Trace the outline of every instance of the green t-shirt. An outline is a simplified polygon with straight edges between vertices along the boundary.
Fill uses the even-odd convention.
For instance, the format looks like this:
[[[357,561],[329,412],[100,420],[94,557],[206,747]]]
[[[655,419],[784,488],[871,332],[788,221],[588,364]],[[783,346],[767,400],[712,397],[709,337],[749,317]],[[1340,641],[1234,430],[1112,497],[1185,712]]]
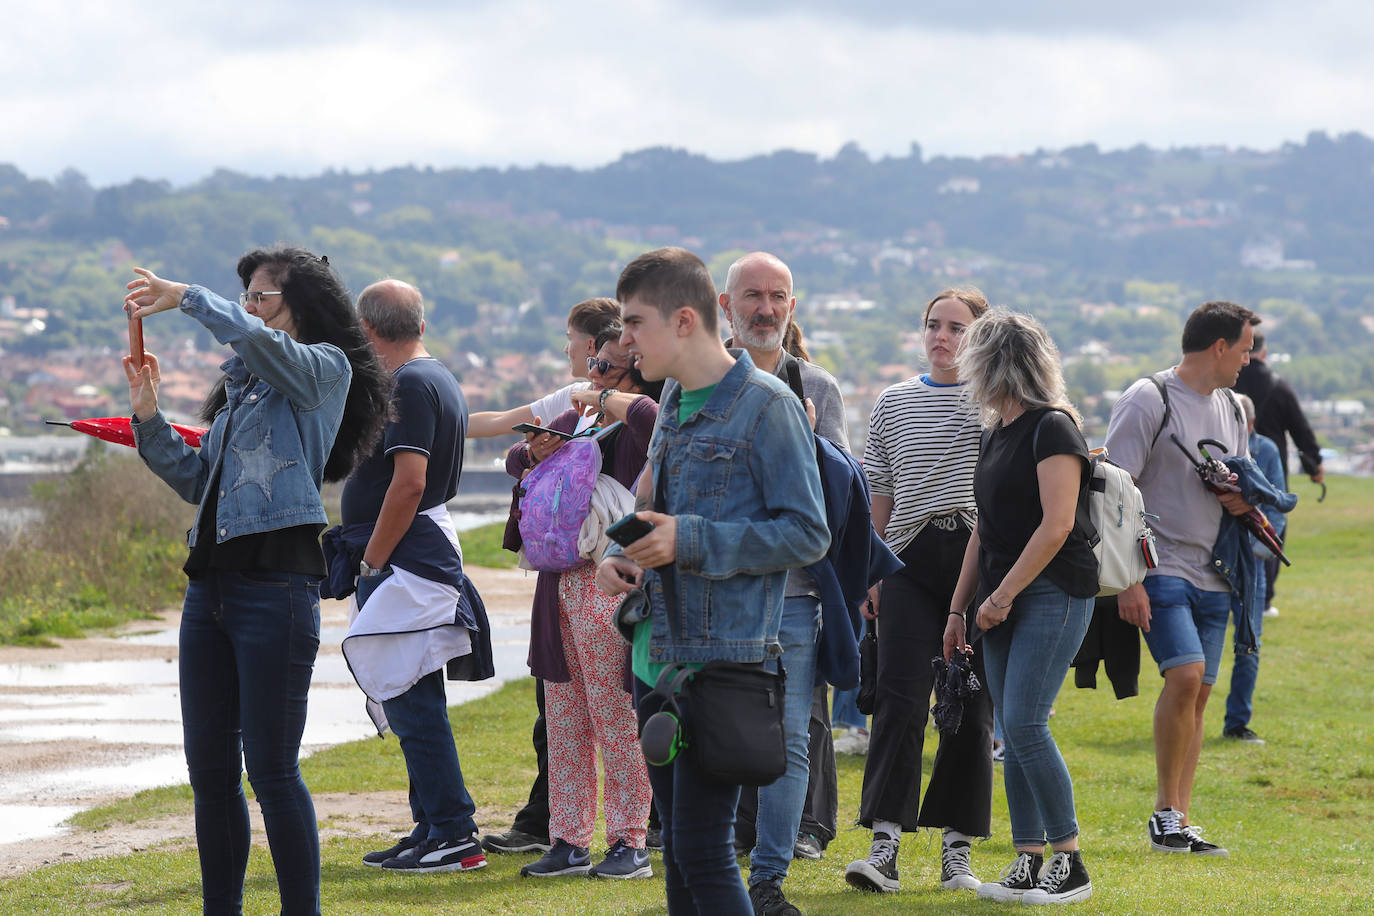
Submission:
[[[678,412],[678,423],[683,423],[703,407],[717,386],[713,384],[707,387],[690,391],[685,389],[681,390]]]
[[[640,680],[652,686],[656,684],[659,677],[664,669],[670,667],[672,663],[654,662],[650,660],[651,619],[645,619],[636,625],[632,647],[631,665],[634,675]],[[700,671],[705,663],[684,663],[688,666]]]

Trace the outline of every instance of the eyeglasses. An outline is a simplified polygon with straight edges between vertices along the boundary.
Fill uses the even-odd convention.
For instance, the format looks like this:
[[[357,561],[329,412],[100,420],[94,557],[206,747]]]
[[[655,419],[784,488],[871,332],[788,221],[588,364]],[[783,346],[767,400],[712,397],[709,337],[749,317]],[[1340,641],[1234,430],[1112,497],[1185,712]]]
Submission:
[[[250,301],[256,306],[261,308],[263,297],[274,296],[282,296],[284,292],[278,291],[246,291],[239,294],[238,300],[241,306],[246,307]]]
[[[594,370],[603,376],[608,374],[612,369],[617,370],[622,373],[629,371],[629,367],[618,366],[605,359],[599,359],[595,357],[587,357],[587,368],[589,373]]]

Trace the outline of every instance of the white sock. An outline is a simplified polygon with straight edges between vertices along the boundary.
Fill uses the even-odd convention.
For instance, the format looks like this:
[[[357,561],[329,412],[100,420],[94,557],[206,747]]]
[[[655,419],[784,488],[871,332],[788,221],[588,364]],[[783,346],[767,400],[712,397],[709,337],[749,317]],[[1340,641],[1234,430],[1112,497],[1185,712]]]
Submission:
[[[893,841],[899,841],[901,833],[901,826],[895,823],[884,821],[875,821],[873,827],[874,833],[886,833]]]
[[[951,828],[945,828],[943,832],[943,843],[946,847],[957,842],[962,842],[971,847],[972,838]]]

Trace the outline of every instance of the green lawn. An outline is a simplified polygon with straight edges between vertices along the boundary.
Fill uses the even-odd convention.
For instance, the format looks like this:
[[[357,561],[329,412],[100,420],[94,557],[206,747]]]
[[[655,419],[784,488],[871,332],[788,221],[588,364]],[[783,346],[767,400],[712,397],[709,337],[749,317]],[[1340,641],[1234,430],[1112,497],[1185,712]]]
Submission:
[[[1325,503],[1314,504],[1314,488],[1299,483],[1303,498],[1289,544],[1295,565],[1280,580],[1281,617],[1266,621],[1265,646],[1253,725],[1269,742],[1260,748],[1221,740],[1222,697],[1210,705],[1192,818],[1231,850],[1231,858],[1199,860],[1149,853],[1143,833],[1155,786],[1149,723],[1157,682],[1146,655],[1142,697],[1117,702],[1106,685],[1097,691],[1063,690],[1052,725],[1075,780],[1085,859],[1094,879],[1095,895],[1074,912],[1159,914],[1364,913],[1374,911],[1374,720],[1369,701],[1374,681],[1374,633],[1367,610],[1374,602],[1374,581],[1367,571],[1374,551],[1374,481],[1337,478]],[[330,840],[323,846],[324,908],[330,914],[521,913],[637,913],[663,910],[662,881],[521,880],[517,872],[528,856],[493,857],[489,868],[465,874],[424,877],[387,874],[359,865],[361,854],[391,842],[380,830],[376,835]],[[106,909],[134,913],[190,913],[200,906],[195,852],[152,849],[136,855],[46,868],[0,885],[0,910],[7,914]],[[906,837],[901,858],[903,893],[878,897],[851,892],[840,877],[844,864],[867,851],[867,832],[845,828],[821,861],[795,863],[785,889],[806,914],[996,912],[1003,906],[937,889],[939,839],[923,835]],[[450,710],[469,785],[483,812],[483,828],[504,829],[523,798],[533,772],[527,733],[534,709],[529,681],[509,685],[487,699]],[[373,739],[330,749],[305,761],[306,779],[316,793],[405,789],[402,763],[395,741]],[[156,790],[77,819],[87,827],[51,845],[100,843],[99,825],[190,808],[186,789]],[[975,871],[993,878],[1011,858],[1001,783],[995,791],[994,838],[974,848]],[[248,877],[247,912],[276,912],[275,886],[266,850],[255,848]],[[856,814],[863,761],[849,757],[840,763],[842,825]],[[404,812],[397,806],[378,815],[394,815],[393,830],[407,829]]]

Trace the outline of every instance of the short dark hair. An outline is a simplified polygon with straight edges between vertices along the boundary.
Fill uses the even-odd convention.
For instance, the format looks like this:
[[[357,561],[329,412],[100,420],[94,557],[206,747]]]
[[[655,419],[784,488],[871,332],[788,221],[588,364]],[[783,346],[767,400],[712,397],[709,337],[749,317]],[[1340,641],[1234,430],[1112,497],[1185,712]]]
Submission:
[[[1184,354],[1206,350],[1219,339],[1224,339],[1228,346],[1234,346],[1241,336],[1246,325],[1258,325],[1261,320],[1254,312],[1238,304],[1227,301],[1210,301],[1198,306],[1187,319],[1182,335],[1182,350]]]
[[[391,342],[409,342],[419,340],[423,334],[424,312],[423,298],[419,290],[411,284],[398,280],[388,278],[366,287],[358,297],[357,308],[359,316],[380,339]]]
[[[697,312],[704,329],[718,335],[717,292],[708,269],[698,256],[681,247],[665,247],[641,254],[625,267],[617,283],[616,297],[622,304],[636,296],[655,307],[666,319],[681,307],[689,307]]]
[[[581,333],[594,338],[598,337],[613,325],[619,325],[621,316],[619,301],[606,297],[598,297],[579,302],[570,309],[567,322],[569,326]]]
[[[1251,350],[1252,353],[1260,351],[1264,348],[1265,341],[1266,339],[1264,334],[1260,333],[1254,333],[1253,342]]]

